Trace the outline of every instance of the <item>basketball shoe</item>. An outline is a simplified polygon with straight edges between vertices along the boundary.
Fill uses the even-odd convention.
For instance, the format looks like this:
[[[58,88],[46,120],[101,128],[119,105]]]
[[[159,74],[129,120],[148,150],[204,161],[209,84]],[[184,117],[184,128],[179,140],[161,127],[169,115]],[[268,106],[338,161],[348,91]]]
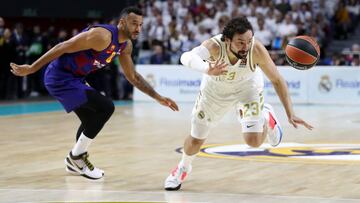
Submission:
[[[267,124],[267,129],[268,141],[271,146],[275,147],[279,145],[282,139],[282,133],[283,135],[282,129],[278,120],[274,112],[273,107],[269,104],[264,104],[264,110],[266,114],[265,119],[268,125]]]
[[[182,187],[181,186],[182,183],[189,174],[191,173],[192,167],[191,165],[187,168],[182,165],[181,163],[181,161],[166,179],[164,185],[165,190],[171,191],[178,190]]]
[[[99,179],[103,177],[104,175],[104,171],[94,167],[88,159],[89,156],[87,152],[85,152],[77,156],[73,156],[71,152],[71,150],[69,154],[65,159],[66,169],[67,172],[73,175],[80,175],[85,177],[89,179]]]

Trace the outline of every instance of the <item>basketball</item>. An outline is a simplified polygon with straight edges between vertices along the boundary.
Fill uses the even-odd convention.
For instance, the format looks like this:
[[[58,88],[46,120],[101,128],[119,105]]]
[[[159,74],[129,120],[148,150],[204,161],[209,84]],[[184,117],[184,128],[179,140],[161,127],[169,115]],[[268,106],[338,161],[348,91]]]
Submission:
[[[320,55],[320,50],[319,46],[314,38],[307,36],[299,36],[292,38],[288,43],[285,48],[285,54],[287,62],[293,67],[300,70],[306,70],[311,68],[318,62]]]

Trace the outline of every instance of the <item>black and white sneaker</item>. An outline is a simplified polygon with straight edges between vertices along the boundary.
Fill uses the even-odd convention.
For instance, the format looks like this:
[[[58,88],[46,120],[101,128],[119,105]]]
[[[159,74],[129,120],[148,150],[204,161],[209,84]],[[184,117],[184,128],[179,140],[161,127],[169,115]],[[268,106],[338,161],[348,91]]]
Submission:
[[[66,169],[67,172],[73,175],[80,175],[85,177],[89,179],[99,179],[103,177],[104,175],[104,171],[95,167],[91,163],[88,159],[89,156],[87,152],[84,152],[84,153],[77,156],[73,156],[71,152],[69,154],[65,159]]]

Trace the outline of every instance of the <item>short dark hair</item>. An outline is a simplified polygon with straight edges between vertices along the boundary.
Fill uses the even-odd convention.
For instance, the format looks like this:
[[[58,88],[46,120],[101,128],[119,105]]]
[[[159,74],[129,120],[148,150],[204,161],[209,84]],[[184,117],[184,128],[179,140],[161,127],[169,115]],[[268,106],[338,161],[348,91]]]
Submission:
[[[119,15],[120,18],[128,16],[131,13],[133,13],[137,15],[143,16],[142,10],[140,8],[131,6],[132,7],[127,7],[123,9],[120,13],[120,17]]]
[[[224,41],[225,41],[225,37],[226,38],[232,39],[233,37],[236,33],[243,34],[249,30],[251,30],[253,34],[253,29],[251,24],[246,17],[237,17],[232,19],[225,25],[225,26],[222,33],[222,37],[221,40]]]

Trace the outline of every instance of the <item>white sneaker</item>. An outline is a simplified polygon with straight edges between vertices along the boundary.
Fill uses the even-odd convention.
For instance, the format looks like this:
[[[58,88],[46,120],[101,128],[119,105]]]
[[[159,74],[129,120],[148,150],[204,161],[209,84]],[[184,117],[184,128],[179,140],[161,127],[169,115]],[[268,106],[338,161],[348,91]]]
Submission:
[[[269,104],[264,104],[264,110],[270,114],[267,115],[269,115],[266,119],[267,124],[268,122],[268,141],[271,146],[275,147],[279,145],[282,139],[282,129],[278,120],[274,112],[273,107]]]
[[[189,174],[191,173],[192,168],[191,164],[188,168],[186,168],[180,164],[177,165],[177,166],[166,179],[164,185],[165,190],[171,191],[178,190],[182,187],[181,186],[182,183]]]
[[[87,152],[84,153],[77,156],[73,156],[71,152],[70,152],[66,159],[65,158],[66,170],[67,172],[73,175],[80,175],[85,177],[89,179],[99,179],[103,177],[104,175],[104,171],[97,168],[92,165],[88,159],[89,156]]]

